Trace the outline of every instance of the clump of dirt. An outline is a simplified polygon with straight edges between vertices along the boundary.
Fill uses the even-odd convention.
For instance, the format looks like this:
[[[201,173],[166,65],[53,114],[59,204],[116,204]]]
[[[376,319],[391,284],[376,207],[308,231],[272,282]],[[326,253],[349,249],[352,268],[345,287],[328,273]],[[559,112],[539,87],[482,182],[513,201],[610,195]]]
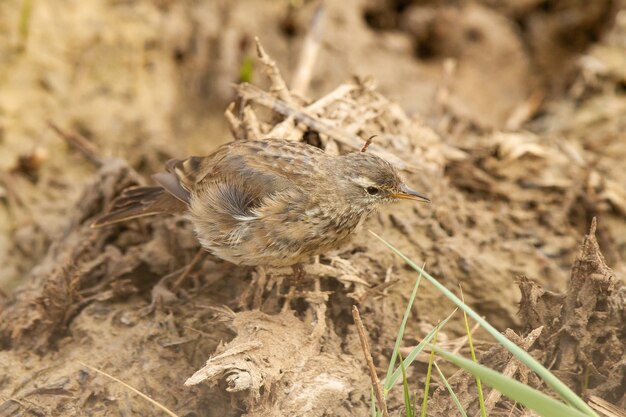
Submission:
[[[519,283],[522,294],[519,315],[522,320],[522,338],[509,328],[505,332],[506,336],[545,364],[550,364],[550,370],[569,386],[591,399],[598,398],[604,399],[620,408],[626,407],[626,388],[623,383],[626,378],[626,348],[622,342],[626,333],[626,283],[607,266],[596,239],[596,223],[594,218],[589,233],[584,239],[572,269],[566,292],[558,293],[547,290],[526,277],[520,277]],[[479,360],[486,365],[535,388],[542,389],[543,383],[501,346],[497,345],[485,352]],[[472,413],[479,411],[478,396],[473,377],[459,370],[448,379],[462,404]],[[430,403],[437,416],[456,412],[456,406],[450,402],[447,389],[441,385],[434,394]],[[516,405],[502,400],[494,389],[485,395],[488,415],[500,415],[491,413],[497,403],[504,416],[508,415]]]
[[[382,31],[401,31],[410,35],[415,56],[420,59],[434,62],[449,58],[456,59],[462,71],[474,72],[466,81],[454,83],[462,89],[458,93],[461,102],[471,102],[469,93],[479,93],[471,88],[489,85],[494,91],[481,91],[490,99],[502,102],[504,88],[510,89],[509,105],[514,105],[530,94],[530,90],[540,89],[551,95],[560,95],[567,87],[576,73],[575,67],[577,56],[591,44],[598,41],[604,32],[610,28],[619,6],[610,1],[600,1],[582,5],[575,1],[527,0],[503,2],[484,0],[479,2],[465,1],[456,2],[388,0],[366,2],[364,17],[370,27]],[[506,114],[495,114],[485,120],[502,121]],[[473,112],[473,119],[481,120],[480,116]],[[484,108],[484,103],[477,102],[477,108]],[[508,71],[495,71],[506,66]]]
[[[273,315],[268,315],[258,311],[228,312],[226,320],[237,336],[225,346],[220,346],[206,364],[184,383],[188,386],[207,381],[211,385],[220,385],[225,382],[227,392],[239,393],[250,415],[327,415],[348,416],[353,415],[350,393],[368,388],[354,375],[359,375],[361,370],[359,362],[353,357],[341,353],[340,338],[322,339],[326,332],[326,312],[327,294],[319,292],[307,294],[307,301],[314,306],[315,315],[312,322],[302,321],[288,311]]]
[[[177,228],[176,223],[162,224],[160,228],[151,228],[146,241],[144,232],[111,228],[101,232],[91,229],[86,222],[101,211],[102,203],[109,200],[124,188],[140,183],[140,177],[125,163],[119,160],[107,160],[93,184],[84,189],[77,205],[73,209],[71,218],[67,219],[58,239],[50,246],[46,255],[32,271],[26,285],[15,291],[10,301],[4,304],[0,327],[1,339],[5,348],[17,345],[45,353],[63,335],[68,326],[84,307],[97,300],[113,300],[126,297],[151,287],[149,283],[129,280],[128,276],[142,275],[146,279],[167,275],[172,269],[183,267],[188,249],[199,247],[192,237],[174,240],[171,230]]]
[[[584,239],[581,251],[573,267],[567,291],[561,295],[548,291],[527,279],[521,280],[522,299],[520,305],[520,315],[523,319],[525,328],[545,327],[533,351],[545,363],[551,363],[553,372],[562,380],[579,391],[585,390],[588,395],[596,395],[622,408],[626,407],[626,388],[623,383],[626,378],[626,348],[623,343],[626,332],[626,286],[606,264],[596,238],[596,224],[594,219],[589,234]]]

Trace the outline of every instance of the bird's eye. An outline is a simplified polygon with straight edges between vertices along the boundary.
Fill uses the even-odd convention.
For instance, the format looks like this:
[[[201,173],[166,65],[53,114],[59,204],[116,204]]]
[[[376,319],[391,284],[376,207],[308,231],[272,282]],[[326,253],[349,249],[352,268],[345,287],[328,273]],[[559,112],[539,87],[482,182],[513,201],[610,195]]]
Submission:
[[[370,186],[366,188],[366,191],[371,195],[376,195],[378,194],[380,190],[376,187],[372,186]]]

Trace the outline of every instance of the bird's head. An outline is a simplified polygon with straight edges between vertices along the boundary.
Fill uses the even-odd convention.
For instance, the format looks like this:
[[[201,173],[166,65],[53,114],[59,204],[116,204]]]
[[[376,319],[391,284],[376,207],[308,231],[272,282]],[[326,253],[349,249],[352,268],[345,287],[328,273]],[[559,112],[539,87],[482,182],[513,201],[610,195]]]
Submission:
[[[383,159],[370,153],[356,152],[342,156],[342,168],[340,175],[341,187],[347,202],[370,211],[385,203],[395,202],[402,199],[423,202],[430,202],[429,198],[407,186],[400,178],[396,169],[389,163]]]

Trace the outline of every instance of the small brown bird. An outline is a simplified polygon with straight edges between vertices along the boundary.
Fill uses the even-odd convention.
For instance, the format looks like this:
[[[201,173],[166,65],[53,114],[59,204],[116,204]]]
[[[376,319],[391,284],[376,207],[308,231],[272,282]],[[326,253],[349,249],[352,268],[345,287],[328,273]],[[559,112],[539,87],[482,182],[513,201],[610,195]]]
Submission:
[[[361,151],[339,156],[331,156],[317,148],[304,143],[275,139],[268,140],[235,141],[222,146],[208,156],[168,161],[166,172],[156,174],[152,177],[160,185],[151,187],[133,187],[126,190],[113,203],[109,212],[96,220],[92,226],[98,227],[134,218],[161,213],[186,213],[194,226],[196,234],[202,246],[220,258],[239,265],[264,266],[293,266],[314,256],[340,247],[369,214],[383,204],[403,199],[430,202],[427,197],[411,189],[404,184],[393,166],[381,158],[366,152],[367,143]]]

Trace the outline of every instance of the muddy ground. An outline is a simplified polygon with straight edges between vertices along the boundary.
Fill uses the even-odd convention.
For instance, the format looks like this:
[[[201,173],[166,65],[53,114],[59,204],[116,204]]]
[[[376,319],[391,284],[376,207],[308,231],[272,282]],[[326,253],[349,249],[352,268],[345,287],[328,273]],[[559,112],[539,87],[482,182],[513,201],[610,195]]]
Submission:
[[[382,376],[416,275],[367,231],[371,230],[385,238],[452,289],[462,286],[467,302],[512,339],[524,346],[588,401],[626,408],[626,145],[626,5],[623,1],[517,0],[505,2],[365,0],[319,3],[307,1],[64,1],[11,0],[0,5],[0,416],[166,415],[149,402],[93,370],[97,368],[129,384],[182,416],[347,416],[368,414],[370,382],[350,310],[357,304],[368,332],[374,361]],[[332,153],[351,152],[370,136],[376,135],[372,149],[400,166],[406,181],[433,198],[431,206],[401,204],[372,216],[350,245],[306,267],[308,278],[295,286],[283,270],[266,277],[251,268],[236,267],[201,252],[187,220],[173,217],[137,220],[104,229],[89,229],[90,223],[126,185],[146,183],[167,159],[207,153],[222,143],[241,138],[281,137],[307,141]],[[422,284],[403,345],[405,352],[453,310],[452,304],[426,284]],[[502,371],[511,360],[480,330],[475,336],[482,362]],[[477,396],[471,379],[450,367],[443,367],[469,411],[477,411]],[[438,336],[443,345],[466,353],[461,316],[457,314]],[[454,406],[436,378],[428,415],[454,415]],[[494,398],[490,415],[523,415],[524,410],[503,398]],[[409,371],[416,390],[421,390],[425,368],[423,359]],[[522,368],[512,367],[517,378],[543,390],[543,384]],[[398,389],[389,398],[390,414],[403,415],[402,400]],[[256,35],[267,53],[259,58]]]

